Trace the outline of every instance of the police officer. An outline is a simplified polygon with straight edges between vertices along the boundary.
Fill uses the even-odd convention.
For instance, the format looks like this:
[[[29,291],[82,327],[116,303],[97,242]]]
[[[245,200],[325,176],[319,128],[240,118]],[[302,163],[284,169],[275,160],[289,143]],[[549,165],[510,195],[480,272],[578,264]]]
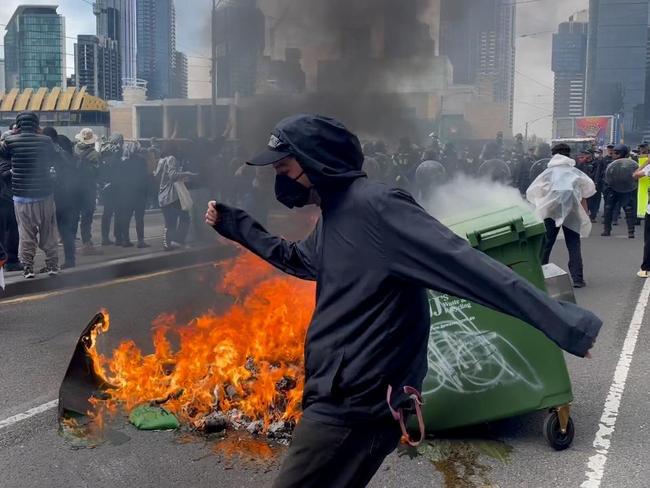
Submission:
[[[607,237],[611,235],[612,223],[614,214],[617,210],[617,205],[621,206],[625,212],[628,229],[628,237],[632,240],[635,236],[636,212],[636,196],[637,190],[629,192],[619,192],[614,190],[604,177],[605,186],[603,192],[605,200],[604,230],[601,236]],[[628,158],[630,153],[629,148],[623,144],[619,144],[614,147],[612,151],[614,161],[622,159]],[[612,164],[610,162],[607,167]]]

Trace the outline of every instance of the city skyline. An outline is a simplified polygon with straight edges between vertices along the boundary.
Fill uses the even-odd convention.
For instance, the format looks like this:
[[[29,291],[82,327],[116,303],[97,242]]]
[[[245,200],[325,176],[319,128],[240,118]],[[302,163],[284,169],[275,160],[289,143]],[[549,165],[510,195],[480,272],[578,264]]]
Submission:
[[[529,121],[531,132],[547,138],[551,136],[551,114],[553,110],[553,74],[551,67],[552,33],[557,31],[557,26],[575,12],[588,8],[588,0],[541,0],[517,6],[517,51],[513,132],[523,132],[525,124]],[[210,49],[209,45],[210,31],[210,10],[211,0],[187,0],[194,7],[181,9],[177,12],[177,49],[188,55],[188,93],[191,98],[209,98],[210,94]],[[66,17],[67,45],[67,76],[74,72],[74,43],[78,34],[94,34],[96,20],[93,14],[92,0],[62,0],[55,2],[44,0],[30,0],[30,4],[60,4],[58,12]],[[26,2],[19,0],[3,0],[3,8],[0,12],[0,24],[6,24],[18,4]],[[198,11],[206,13],[198,16]]]

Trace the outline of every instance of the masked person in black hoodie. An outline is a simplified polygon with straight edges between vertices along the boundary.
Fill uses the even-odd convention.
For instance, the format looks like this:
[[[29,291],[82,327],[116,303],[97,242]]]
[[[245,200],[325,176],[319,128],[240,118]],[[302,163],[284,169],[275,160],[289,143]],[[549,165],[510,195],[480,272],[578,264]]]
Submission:
[[[301,242],[291,242],[270,234],[244,211],[210,201],[205,221],[224,236],[239,243],[283,271],[300,278],[317,282],[316,307],[305,342],[305,379],[302,420],[295,429],[292,443],[275,487],[364,487],[400,441],[404,410],[413,404],[414,389],[420,389],[427,370],[427,355],[430,320],[427,289],[432,289],[478,303],[519,318],[539,329],[562,348],[578,356],[587,356],[603,323],[593,314],[572,304],[555,301],[508,268],[475,249],[432,217],[405,191],[369,181],[362,170],[363,154],[358,139],[337,121],[323,116],[299,115],[281,121],[273,131],[267,151],[250,161],[252,165],[274,165],[276,172],[276,198],[290,208],[318,204],[323,215],[311,235]]]

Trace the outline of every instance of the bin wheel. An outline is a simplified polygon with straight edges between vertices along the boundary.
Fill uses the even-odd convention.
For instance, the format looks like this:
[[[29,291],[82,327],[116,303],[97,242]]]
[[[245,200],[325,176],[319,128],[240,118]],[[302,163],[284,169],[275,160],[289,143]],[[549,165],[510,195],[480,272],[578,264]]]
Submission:
[[[560,451],[568,449],[571,445],[574,439],[575,429],[573,421],[571,417],[569,417],[566,433],[561,433],[560,422],[558,412],[554,410],[548,414],[544,422],[544,436],[549,443],[555,450]]]

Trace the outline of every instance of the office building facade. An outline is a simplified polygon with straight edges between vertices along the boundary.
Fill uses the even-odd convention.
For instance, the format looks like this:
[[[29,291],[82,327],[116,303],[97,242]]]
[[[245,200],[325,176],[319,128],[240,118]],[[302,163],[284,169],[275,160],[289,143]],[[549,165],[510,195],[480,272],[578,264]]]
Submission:
[[[636,143],[647,137],[650,127],[650,102],[649,37],[649,14],[650,0],[590,0],[587,66],[586,111],[588,115],[620,115],[624,125],[626,141]]]
[[[245,97],[254,95],[256,91],[258,68],[265,46],[265,19],[255,0],[245,0],[241,1],[227,0],[220,3],[215,14],[215,37],[217,61],[217,95],[221,98],[230,98],[238,94]]]
[[[554,118],[569,117],[583,117],[585,113],[586,80],[587,43],[588,37],[588,22],[578,22],[572,17],[568,22],[561,23],[558,28],[558,32],[553,35],[552,54],[552,69],[554,73]]]
[[[175,10],[173,0],[137,0],[137,77],[148,82],[148,99],[162,99],[174,97],[175,56],[176,50],[175,27]]]
[[[80,35],[75,46],[75,64],[76,88],[86,87],[88,94],[107,100],[119,100],[121,96],[121,69],[118,42],[112,39],[88,35]]]
[[[440,54],[449,57],[454,70],[454,84],[490,85],[494,101],[507,106],[512,127],[514,98],[516,3],[509,0],[441,0],[440,21]]]
[[[8,90],[15,88],[21,89],[32,88],[32,89],[62,87],[66,87],[65,36],[65,18],[57,13],[57,6],[22,5],[17,8],[6,27],[6,33],[4,38],[5,60],[5,83]]]
[[[188,98],[188,58],[184,53],[177,51],[175,53],[174,91],[173,96],[181,99]]]
[[[93,7],[97,26],[96,33],[99,38],[106,38],[117,41],[120,61],[120,78],[135,78],[137,73],[137,61],[136,14],[136,0],[96,0]]]

